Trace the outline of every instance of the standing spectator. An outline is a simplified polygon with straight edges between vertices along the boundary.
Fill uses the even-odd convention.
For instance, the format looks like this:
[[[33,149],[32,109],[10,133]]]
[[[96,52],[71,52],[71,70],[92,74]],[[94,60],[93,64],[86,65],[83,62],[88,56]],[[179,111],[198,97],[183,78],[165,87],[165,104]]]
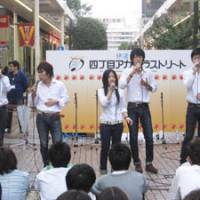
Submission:
[[[30,188],[29,187],[30,182],[29,181],[29,174],[26,172],[17,169],[17,161],[16,157],[14,153],[11,149],[3,147],[0,147],[0,182],[2,189],[2,200],[26,200],[27,194],[28,193]]]
[[[7,106],[8,102],[7,97],[7,93],[12,89],[12,85],[11,87],[8,77],[2,74],[2,68],[0,65],[0,146],[4,145],[3,144],[4,134],[6,126],[7,116]]]
[[[39,190],[41,200],[44,200],[55,199],[61,194],[66,191],[67,191],[67,185],[66,187],[65,177],[69,169],[68,165],[70,161],[71,157],[70,148],[66,143],[59,142],[57,143],[52,145],[49,150],[49,159],[52,166],[53,167],[49,169],[45,169],[38,174],[36,178],[36,182],[35,185],[37,190]]]
[[[7,133],[10,133],[12,124],[12,112],[13,106],[17,108],[19,106],[23,105],[23,95],[26,90],[28,87],[28,80],[26,76],[22,70],[20,69],[20,65],[18,61],[14,60],[15,61],[9,62],[9,64],[10,68],[8,74],[8,75],[11,85],[15,86],[15,88],[10,91],[7,96],[10,106],[11,109],[9,110],[8,117]],[[21,127],[21,123],[18,118],[20,130],[20,132],[22,132]],[[18,117],[21,114],[20,111],[17,110]]]

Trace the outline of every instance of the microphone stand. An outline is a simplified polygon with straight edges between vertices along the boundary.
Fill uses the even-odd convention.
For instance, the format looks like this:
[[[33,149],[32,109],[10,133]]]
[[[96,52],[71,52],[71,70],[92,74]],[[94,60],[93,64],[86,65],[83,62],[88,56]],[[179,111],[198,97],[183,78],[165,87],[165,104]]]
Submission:
[[[95,144],[99,144],[98,131],[98,92],[96,89],[96,126],[95,139]]]
[[[163,96],[163,92],[161,92],[161,112],[162,126],[162,134],[163,132],[162,136],[161,141],[162,139],[162,144],[167,144],[166,141],[165,137],[165,133],[164,118],[164,105]]]
[[[74,97],[75,111],[75,119],[74,117],[75,125],[75,140],[74,147],[78,147],[78,104],[77,97],[77,93],[74,93]]]

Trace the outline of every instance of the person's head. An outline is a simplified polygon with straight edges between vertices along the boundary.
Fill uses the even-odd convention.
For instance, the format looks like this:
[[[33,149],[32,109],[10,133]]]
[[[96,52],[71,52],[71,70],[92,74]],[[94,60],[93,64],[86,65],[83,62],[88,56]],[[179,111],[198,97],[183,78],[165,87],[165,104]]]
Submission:
[[[115,71],[111,69],[108,69],[104,71],[102,79],[103,86],[104,88],[108,87],[112,84],[115,83],[116,88],[118,85],[118,79],[117,75]]]
[[[20,65],[18,61],[16,60],[12,60],[14,61],[9,62],[9,67],[11,72],[16,73],[19,71],[20,67]]]
[[[140,48],[135,48],[131,51],[130,56],[131,64],[134,65],[138,64],[142,65],[144,61],[145,57],[145,52]]]
[[[91,200],[90,196],[85,192],[84,191],[70,190],[69,191],[62,193],[59,197],[58,196],[56,200]]]
[[[53,67],[50,63],[46,62],[42,62],[38,65],[37,69],[38,75],[40,80],[45,82],[46,81],[53,78],[54,74],[53,69]]]
[[[116,87],[117,88],[118,86],[118,79],[117,75],[115,71],[111,69],[108,69],[104,71],[102,79],[103,86],[105,95],[107,95],[108,91],[108,87],[112,85],[113,83]],[[115,92],[117,100],[118,104],[119,102],[119,98],[120,100],[119,93],[118,88],[117,90],[116,88],[116,94]]]
[[[128,170],[131,160],[131,152],[128,146],[124,144],[118,143],[120,144],[117,144],[113,145],[109,152],[109,158],[111,166],[114,171],[127,170]]]
[[[9,173],[16,169],[17,169],[17,160],[15,155],[13,151],[9,148],[4,147],[0,147],[0,174],[3,175],[7,173]]]
[[[200,48],[196,48],[192,50],[191,55],[191,59],[194,64],[199,63],[200,63]]]
[[[188,195],[187,194],[183,200],[200,200],[200,189],[198,189],[193,191],[191,191]]]
[[[66,181],[67,187],[70,191],[70,189],[82,190],[86,192],[89,192],[96,179],[96,175],[94,169],[90,166],[87,164],[76,164],[78,165],[74,165],[68,172],[66,176]]]
[[[200,137],[197,137],[193,139],[190,143],[188,150],[188,154],[191,164],[193,164],[200,165]]]
[[[97,196],[97,200],[128,200],[128,198],[126,194],[120,189],[116,187],[110,187],[105,189],[98,195]]]
[[[59,143],[52,144],[48,152],[49,159],[54,168],[59,167],[67,167],[68,164],[71,158],[71,154],[69,145],[63,142],[57,142]]]

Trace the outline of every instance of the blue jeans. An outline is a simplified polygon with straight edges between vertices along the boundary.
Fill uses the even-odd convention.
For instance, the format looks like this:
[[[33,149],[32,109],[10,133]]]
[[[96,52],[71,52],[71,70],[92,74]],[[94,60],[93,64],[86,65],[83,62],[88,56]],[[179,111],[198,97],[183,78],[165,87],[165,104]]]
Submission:
[[[4,134],[6,126],[7,118],[7,106],[0,106],[0,146],[4,145],[3,144]]]
[[[62,137],[61,126],[60,117],[57,115],[51,115],[41,114],[37,114],[36,122],[37,128],[39,134],[40,144],[40,151],[42,156],[43,162],[45,166],[49,164],[48,157],[48,153],[49,131],[52,137],[52,143],[54,144],[62,141]]]
[[[112,145],[116,144],[121,142],[121,138],[123,130],[123,124],[121,123],[119,124],[114,125],[100,124],[101,146],[100,161],[100,169],[103,170],[107,170],[107,164],[108,154],[110,147],[110,142],[112,137]]]
[[[198,135],[200,138],[200,107],[197,105],[189,103],[187,108],[186,121],[186,127],[185,136],[182,145],[180,158],[180,162],[181,164],[185,162],[187,162],[186,161],[188,154],[188,147],[191,140],[193,139],[194,135],[195,128],[197,123],[198,123]]]
[[[129,125],[130,139],[130,145],[132,153],[134,164],[140,163],[139,153],[138,146],[138,132],[139,120],[142,126],[144,135],[146,146],[146,164],[148,164],[152,163],[153,159],[153,132],[152,125],[151,116],[148,104],[146,103],[141,104],[137,105],[131,104],[133,103],[128,103],[128,116],[133,120],[133,124],[130,126]]]

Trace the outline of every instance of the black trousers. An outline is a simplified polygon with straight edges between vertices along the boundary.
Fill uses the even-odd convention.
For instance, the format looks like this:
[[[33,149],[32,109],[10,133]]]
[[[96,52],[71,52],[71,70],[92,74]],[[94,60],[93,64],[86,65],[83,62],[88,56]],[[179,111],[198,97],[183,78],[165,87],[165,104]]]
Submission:
[[[4,135],[7,119],[7,106],[0,106],[0,146],[4,145],[3,144]]]
[[[100,162],[100,169],[103,170],[107,170],[107,168],[108,152],[109,152],[111,139],[112,139],[112,145],[116,144],[121,142],[121,138],[123,130],[123,124],[121,123],[119,124],[112,125],[104,124],[100,124],[100,129],[101,141],[101,145]]]
[[[188,154],[188,146],[190,142],[193,138],[194,137],[194,133],[196,125],[197,123],[198,125],[198,135],[200,138],[200,105],[192,104],[193,103],[188,103],[187,111],[186,116],[186,127],[185,136],[182,145],[180,158],[180,162],[181,164],[185,162],[187,162],[186,161]]]
[[[146,164],[148,164],[152,163],[154,157],[153,150],[153,132],[151,116],[149,106],[147,103],[144,103],[137,105],[133,103],[128,103],[128,116],[133,120],[133,124],[130,126],[129,124],[130,141],[130,145],[132,153],[134,164],[136,164],[140,163],[139,153],[138,144],[138,134],[139,122],[140,120],[143,129],[144,139],[145,137],[146,151]]]

